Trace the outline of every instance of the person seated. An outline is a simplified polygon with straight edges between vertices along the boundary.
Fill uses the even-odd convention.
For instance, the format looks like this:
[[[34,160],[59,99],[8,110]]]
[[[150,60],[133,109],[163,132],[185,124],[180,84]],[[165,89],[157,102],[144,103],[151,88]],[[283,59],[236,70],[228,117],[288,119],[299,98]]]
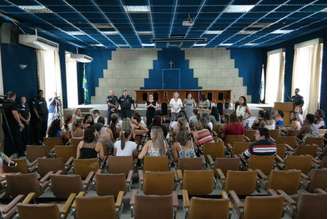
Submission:
[[[55,118],[57,119],[54,119],[50,125],[49,129],[48,130],[48,137],[62,137],[61,120],[59,118]]]
[[[103,160],[105,156],[104,155],[104,150],[102,145],[97,140],[97,132],[93,126],[92,126],[85,129],[84,134],[83,140],[78,144],[77,149],[77,153],[76,158],[79,159],[83,159],[98,158],[101,160]]]
[[[251,157],[252,155],[261,156],[268,156],[275,155],[277,151],[276,145],[275,143],[270,136],[269,131],[267,128],[259,128],[255,133],[255,139],[256,141],[252,144],[251,144],[249,148],[242,153],[241,158],[243,159],[247,159]]]
[[[73,125],[72,127],[71,136],[72,138],[77,139],[83,138],[84,132],[82,125],[82,121],[80,120],[76,120]]]
[[[303,127],[302,127],[298,136],[301,140],[302,139],[304,143],[307,137],[318,137],[320,136],[320,132],[316,125],[315,124],[315,115],[313,114],[307,114],[305,119]]]
[[[94,110],[92,110],[92,116],[95,123],[97,123],[99,118],[100,118],[100,111],[96,109]]]
[[[132,135],[132,128],[129,119],[124,119],[122,122],[122,128],[120,132],[120,140],[116,141],[114,144],[114,153],[112,153],[116,156],[135,156],[137,152],[137,145],[135,142],[131,141],[130,140],[130,139]]]
[[[242,122],[239,120],[236,114],[237,113],[233,113],[229,115],[229,120],[224,126],[224,131],[223,129],[224,136],[229,135],[244,135],[245,133],[245,129]]]
[[[109,124],[109,128],[110,128],[113,135],[113,139],[116,140],[120,135],[121,125],[120,123],[118,114],[114,113],[111,116],[111,120]]]
[[[284,115],[283,111],[279,110],[276,112],[275,118],[276,126],[276,127],[280,128],[285,126],[284,121]]]
[[[323,129],[325,128],[324,113],[322,110],[318,109],[315,113],[315,126],[319,129]]]
[[[200,121],[202,124],[203,128],[208,129],[210,131],[214,130],[213,129],[213,124],[210,120],[210,117],[208,113],[204,112],[205,113],[202,113],[200,117]]]
[[[96,122],[95,127],[98,133],[98,142],[102,144],[106,153],[106,155],[112,155],[113,153],[113,135],[111,130],[105,126],[105,122],[106,122],[104,117],[100,116],[98,119],[97,124]]]
[[[163,124],[162,119],[160,115],[155,115],[152,121],[151,126],[151,127],[156,126],[161,127],[164,135],[166,137],[168,133],[168,127]]]
[[[199,121],[200,115],[199,117],[198,109],[193,109],[193,114],[189,119],[190,126],[191,125],[196,125]]]
[[[260,123],[260,127],[265,128],[267,128],[269,130],[275,130],[275,121],[272,117],[272,115],[271,111],[265,111],[263,119]]]
[[[151,139],[150,140],[146,142],[138,156],[138,159],[142,159],[146,156],[150,156],[154,157],[163,156],[167,153],[168,146],[166,142],[163,134],[163,130],[160,128],[162,127],[154,126],[151,129],[150,135]]]
[[[146,125],[141,118],[140,114],[136,112],[135,112],[131,119],[132,128],[133,132],[133,138],[136,138],[137,136],[141,136],[145,134],[149,131]]]
[[[191,132],[193,133],[192,134],[194,139],[197,146],[199,146],[203,145],[207,143],[210,143],[214,142],[214,139],[212,134],[209,129],[203,127],[202,123],[199,122],[199,123],[195,125],[196,126],[192,128],[196,130]]]
[[[185,130],[180,130],[180,131],[176,136],[176,138],[172,148],[172,150],[174,161],[176,161],[177,162],[179,158],[195,158],[196,156],[195,150],[194,147],[193,137],[191,133],[188,130],[184,129]]]
[[[290,115],[291,124],[291,128],[297,131],[301,130],[302,126],[300,120],[299,122],[298,116],[297,118],[295,114],[293,111]]]
[[[83,116],[81,111],[82,110],[78,108],[76,109],[75,110],[72,116],[72,121],[73,123],[77,121],[82,121],[83,120]]]
[[[93,126],[94,124],[94,120],[92,115],[90,114],[86,114],[83,120],[83,128],[87,128]]]

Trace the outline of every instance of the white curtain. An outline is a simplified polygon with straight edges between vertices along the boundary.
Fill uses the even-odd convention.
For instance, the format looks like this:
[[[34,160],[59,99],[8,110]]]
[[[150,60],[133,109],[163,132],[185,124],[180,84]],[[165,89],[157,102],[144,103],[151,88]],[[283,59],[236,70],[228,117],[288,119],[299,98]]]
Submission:
[[[269,104],[274,104],[274,102],[279,102],[283,101],[284,91],[284,86],[285,56],[285,52],[281,49],[280,49],[268,52],[267,57],[266,79],[265,92],[265,102]]]
[[[45,51],[43,50],[38,49],[36,52],[37,58],[37,69],[38,77],[39,89],[44,90],[45,90],[45,58]]]
[[[303,109],[305,113],[313,113],[319,108],[319,104],[321,77],[322,46],[320,44],[319,39],[312,40],[302,43],[295,45],[294,52],[294,63],[293,67],[292,88],[292,94],[296,88],[300,88],[300,93],[304,98],[304,105]]]
[[[77,71],[77,64],[76,60],[71,58],[71,53],[66,52],[65,56],[66,68],[66,79],[67,97],[67,101],[68,107],[73,108],[77,106],[78,104],[78,90]]]

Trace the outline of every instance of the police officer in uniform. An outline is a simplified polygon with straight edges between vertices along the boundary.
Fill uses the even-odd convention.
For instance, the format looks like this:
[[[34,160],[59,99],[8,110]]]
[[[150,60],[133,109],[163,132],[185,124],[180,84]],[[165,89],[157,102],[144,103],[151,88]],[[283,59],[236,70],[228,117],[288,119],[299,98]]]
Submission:
[[[127,89],[124,89],[123,94],[119,99],[119,102],[121,110],[121,118],[123,119],[129,117],[127,118],[131,118],[132,114],[131,107],[131,105],[133,105],[135,110],[134,100],[133,99],[128,93]]]
[[[115,96],[114,92],[111,90],[109,90],[109,96],[107,98],[107,102],[106,100],[108,107],[108,116],[107,123],[110,124],[111,118],[112,113],[116,113],[118,108],[118,100],[117,96]]]
[[[38,144],[42,144],[44,137],[46,136],[48,119],[48,110],[46,101],[44,97],[43,96],[43,91],[39,89],[37,97],[35,97],[32,101],[32,106],[35,124],[35,143]]]
[[[23,123],[25,127],[22,133],[22,138],[25,146],[26,145],[31,144],[30,135],[30,122],[31,116],[29,107],[27,103],[27,100],[25,96],[22,96],[20,99],[20,104],[18,105],[18,109],[20,116],[20,118]]]

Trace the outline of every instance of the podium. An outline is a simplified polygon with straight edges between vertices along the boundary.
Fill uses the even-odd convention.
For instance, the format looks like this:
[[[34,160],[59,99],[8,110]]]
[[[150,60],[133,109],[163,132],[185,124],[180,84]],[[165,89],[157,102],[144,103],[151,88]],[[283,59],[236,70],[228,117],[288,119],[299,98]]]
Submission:
[[[282,111],[284,114],[284,121],[285,125],[290,125],[290,120],[291,114],[294,110],[294,104],[291,102],[275,102],[274,105],[274,109]]]

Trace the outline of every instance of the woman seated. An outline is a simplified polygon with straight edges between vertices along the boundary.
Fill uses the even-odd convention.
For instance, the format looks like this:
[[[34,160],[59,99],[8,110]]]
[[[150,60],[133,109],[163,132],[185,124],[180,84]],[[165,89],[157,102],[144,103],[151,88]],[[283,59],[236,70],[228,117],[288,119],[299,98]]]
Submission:
[[[110,129],[104,126],[105,122],[105,118],[101,116],[98,119],[96,125],[95,123],[95,127],[98,133],[98,142],[102,144],[104,148],[104,151],[105,155],[112,155],[113,153],[113,135]]]
[[[48,130],[48,137],[62,137],[61,120],[58,118],[57,118],[53,120]]]
[[[194,158],[197,156],[196,155],[194,147],[193,137],[191,133],[188,130],[184,129],[185,130],[181,130],[176,136],[176,140],[174,144],[173,145],[173,157],[175,161],[178,161],[179,158]]]
[[[137,151],[137,145],[135,142],[131,141],[130,140],[130,139],[132,135],[132,128],[129,119],[124,119],[122,122],[122,128],[120,134],[120,140],[116,141],[114,144],[114,155],[117,156],[129,156],[136,155]]]
[[[325,128],[324,113],[322,110],[318,109],[315,113],[315,126],[319,129],[323,129]]]
[[[296,116],[294,112],[293,111],[290,115],[291,124],[291,128],[297,131],[301,130],[302,127],[301,122],[301,120],[300,122],[297,116]]]
[[[166,154],[168,147],[168,146],[164,138],[163,132],[162,128],[157,126],[153,126],[151,129],[151,134],[150,132],[151,138],[150,140],[146,142],[138,156],[138,159],[142,159],[146,156],[150,156],[154,157],[158,156],[162,156]]]
[[[72,138],[76,139],[80,139],[83,138],[84,132],[82,125],[82,121],[80,120],[76,120],[78,121],[75,121],[73,125],[71,134]]]
[[[146,125],[142,120],[140,114],[136,112],[133,116],[131,120],[132,127],[133,131],[133,137],[136,138],[137,136],[141,136],[145,134],[149,131]]]
[[[267,128],[269,130],[275,130],[276,123],[272,116],[272,115],[271,111],[265,111],[263,119],[260,123],[260,127],[263,128]]]
[[[77,108],[74,112],[72,116],[72,118],[73,122],[80,121],[84,120],[83,119],[83,116],[81,110],[82,109]]]
[[[121,123],[119,122],[119,118],[117,114],[115,113],[114,112],[111,116],[111,120],[109,124],[109,127],[113,135],[113,139],[115,140],[120,137]]]
[[[307,137],[318,137],[320,136],[320,132],[316,125],[315,124],[315,115],[313,114],[307,114],[305,119],[303,127],[301,129],[298,137],[304,141],[305,141]]]
[[[91,114],[87,114],[87,116],[86,114],[83,120],[83,128],[85,128],[90,127],[94,125],[94,120],[92,115]]]
[[[279,110],[278,110],[275,115],[275,119],[276,127],[280,128],[285,126],[284,119],[284,112]]]
[[[242,122],[240,121],[235,113],[232,113],[229,118],[229,122],[225,124],[223,132],[224,134],[224,136],[229,135],[244,135],[245,133],[245,129]]]
[[[102,160],[104,159],[104,152],[102,144],[98,143],[97,138],[97,133],[94,127],[89,127],[85,129],[84,134],[83,140],[78,144],[77,151],[77,159],[83,159],[98,158]]]

